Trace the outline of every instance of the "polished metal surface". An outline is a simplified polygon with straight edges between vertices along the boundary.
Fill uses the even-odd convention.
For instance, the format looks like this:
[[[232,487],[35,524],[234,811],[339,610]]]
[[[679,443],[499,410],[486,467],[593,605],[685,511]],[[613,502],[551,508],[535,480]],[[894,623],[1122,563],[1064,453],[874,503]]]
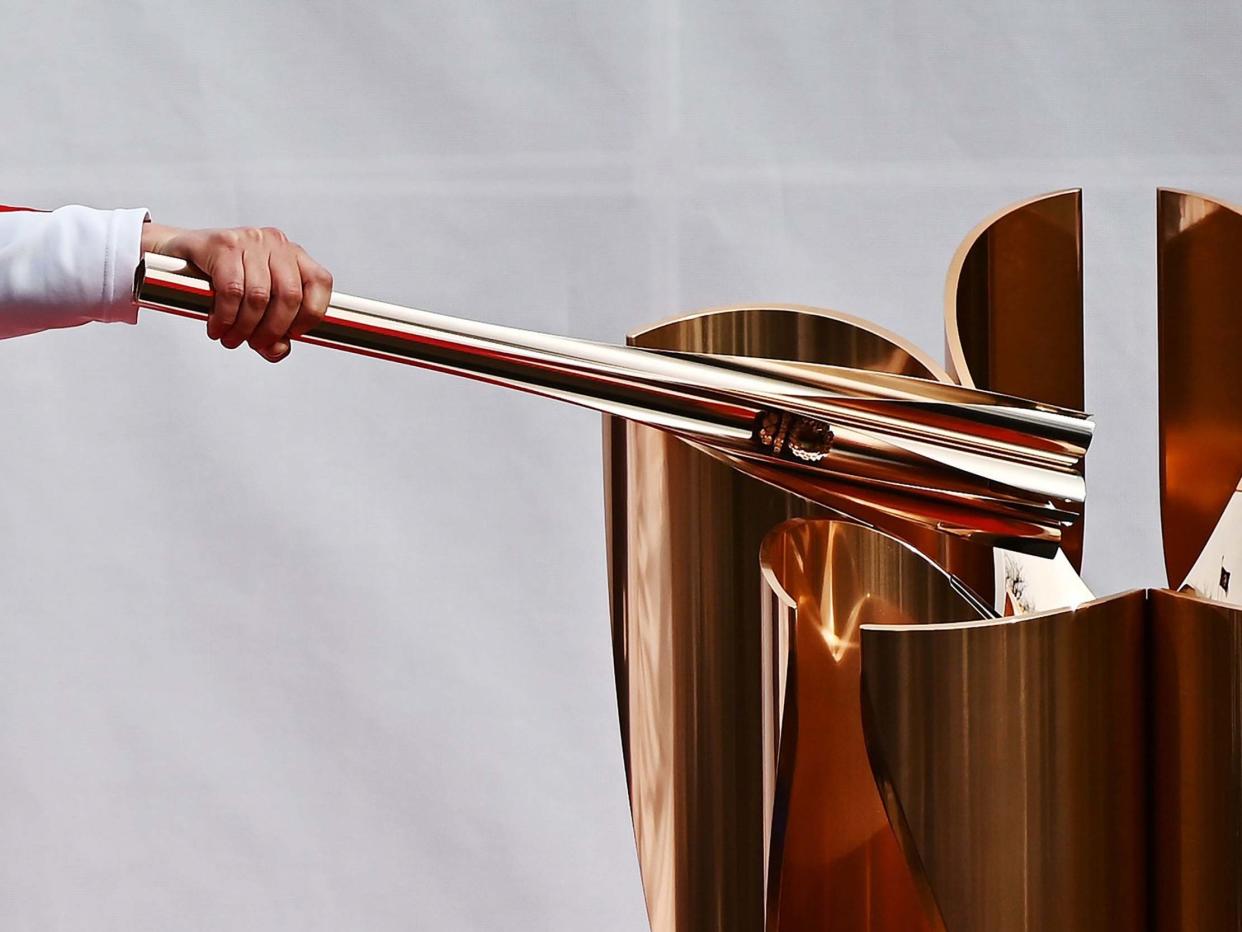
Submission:
[[[972,620],[989,616],[989,610],[920,553],[881,533],[848,522],[797,519],[778,526],[766,537],[761,554],[765,592],[765,628],[775,648],[773,667],[781,676],[784,715],[777,717],[779,740],[772,797],[777,845],[770,857],[768,929],[796,932],[826,928],[848,932],[941,929],[934,906],[920,897],[917,880],[903,854],[872,773],[862,725],[860,636],[864,626]]]
[[[764,711],[774,703],[763,674],[767,655],[760,618],[758,552],[765,533],[790,515],[820,514],[814,505],[748,477],[667,433],[615,418],[605,427],[612,629],[622,740],[637,850],[651,926],[654,932],[740,931],[764,928],[768,813],[765,803],[765,741],[773,740]]]
[[[1155,932],[1207,929],[1242,930],[1242,615],[1240,584],[1230,586],[1242,554],[1242,499],[1236,491],[1242,471],[1242,370],[1237,360],[1242,324],[1236,302],[1242,279],[1238,259],[1242,243],[1242,213],[1224,202],[1189,192],[1157,191],[1161,508],[1166,564],[1170,586],[1185,585],[1192,593],[1153,592],[1151,596],[1153,925]]]
[[[949,267],[944,298],[947,365],[955,379],[963,385],[1012,394],[1079,409],[1084,408],[1084,383],[1081,192],[1076,189],[1043,194],[1011,205],[985,219],[963,239]],[[1052,568],[1016,554],[997,554],[998,577],[1005,576],[1007,567],[1028,579],[1025,610],[1039,610],[1071,606],[1092,597],[1076,571],[1080,568],[1085,521],[1080,520],[1062,535],[1061,546],[1071,566],[1060,561]],[[1012,604],[1014,594],[1001,578],[996,584],[996,605]]]
[[[828,513],[802,498],[755,479],[669,433],[612,417],[605,420],[605,466],[612,624],[621,727],[637,848],[653,932],[754,932],[768,924],[768,876],[771,845],[778,726],[785,704],[779,636],[763,623],[760,547],[771,529],[792,516],[824,517]],[[742,355],[871,368],[908,375],[939,376],[938,366],[899,338],[833,312],[800,307],[721,308],[673,320],[630,335],[630,343],[651,349]],[[923,544],[932,550],[943,535],[932,535]]]
[[[326,317],[304,340],[480,379],[571,402],[677,433],[728,457],[737,469],[759,471],[779,485],[796,484],[801,495],[832,505],[843,495],[869,498],[873,507],[937,530],[989,540],[1029,538],[1050,547],[1076,518],[1083,496],[1082,459],[1091,434],[1091,422],[1079,412],[941,384],[927,397],[920,396],[923,380],[911,380],[876,397],[842,388],[843,379],[804,367],[782,371],[770,356],[765,368],[748,368],[743,358],[714,366],[706,356],[687,358],[473,322],[335,293]],[[135,293],[141,306],[189,316],[205,316],[213,297],[209,282],[181,261],[148,254],[138,275]]]
[[[1152,929],[1156,932],[1190,932],[1194,930],[1242,930],[1242,635],[1242,609],[1167,591],[1151,592],[1152,748]]]
[[[1082,409],[1084,401],[1084,376],[1082,290],[1081,191],[1067,190],[1038,196],[1007,207],[982,222],[963,241],[951,263],[946,283],[946,353],[950,372],[961,384],[1034,399],[1067,408]]]
[[[1242,315],[1238,309],[1238,295],[1242,293],[1242,213],[1228,204],[1199,194],[1161,189],[1157,195],[1160,444],[1161,450],[1160,492],[1164,547],[1169,586],[1179,587],[1204,548],[1242,475],[1242,368],[1238,360],[1242,339]]]
[[[862,628],[863,715],[871,758],[890,818],[917,873],[927,904],[937,906],[948,932],[1088,932],[1147,929],[1148,717],[1146,594],[1139,591],[1083,605],[1073,610],[978,623]]]
[[[720,308],[684,315],[632,333],[625,348],[488,325],[338,294],[311,342],[497,383],[603,411],[610,607],[621,736],[639,862],[652,932],[1182,932],[1242,929],[1242,605],[1242,581],[1229,593],[1234,563],[1242,563],[1242,316],[1232,306],[1242,287],[1242,212],[1197,194],[1159,192],[1161,501],[1169,580],[1194,592],[1139,591],[1093,600],[1080,577],[1083,456],[1092,431],[1083,407],[1081,193],[1066,190],[1023,201],[994,215],[969,234],[952,262],[946,289],[947,370],[896,335],[845,314],[797,305]],[[179,261],[149,255],[136,287],[142,305],[200,319],[212,301],[209,286]]]

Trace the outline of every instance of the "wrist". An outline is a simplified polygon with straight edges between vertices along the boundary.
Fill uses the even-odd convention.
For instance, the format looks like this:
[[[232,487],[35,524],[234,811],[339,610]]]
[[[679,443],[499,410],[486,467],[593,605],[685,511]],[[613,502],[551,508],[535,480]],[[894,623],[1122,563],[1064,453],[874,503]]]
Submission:
[[[175,234],[179,232],[178,228],[168,226],[149,221],[143,224],[141,236],[141,248],[143,252],[161,253],[166,254],[170,242]]]

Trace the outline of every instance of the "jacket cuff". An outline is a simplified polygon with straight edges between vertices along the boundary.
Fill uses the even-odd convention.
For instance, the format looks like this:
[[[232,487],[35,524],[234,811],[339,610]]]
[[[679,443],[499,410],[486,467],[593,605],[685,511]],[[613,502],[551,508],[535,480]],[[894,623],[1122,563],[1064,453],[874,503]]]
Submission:
[[[134,279],[141,256],[142,225],[149,219],[149,212],[144,208],[111,210],[106,247],[102,300],[103,312],[98,319],[104,322],[122,322],[132,324],[137,323],[138,307],[134,299]]]

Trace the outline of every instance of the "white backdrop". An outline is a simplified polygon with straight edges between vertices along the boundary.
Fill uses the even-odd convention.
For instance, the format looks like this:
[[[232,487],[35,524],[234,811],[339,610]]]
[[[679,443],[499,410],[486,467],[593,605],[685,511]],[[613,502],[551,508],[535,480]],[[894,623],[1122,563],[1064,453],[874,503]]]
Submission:
[[[6,441],[0,515],[0,920],[3,930],[642,930],[645,919],[624,791],[607,631],[598,418],[588,413],[470,383],[303,346],[281,367],[209,344],[191,323],[151,317],[134,328],[96,326],[0,343],[0,411]],[[1100,424],[1091,454],[1086,579],[1100,592],[1162,581],[1157,505],[1153,187],[1161,182],[1242,200],[1242,64],[1239,15],[1176,3],[919,4],[769,1],[347,3],[7,3],[0,15],[1,203],[148,206],[159,220],[186,225],[274,224],[285,228],[335,272],[339,288],[461,315],[595,338],[620,339],[628,328],[687,308],[770,299],[831,306],[868,317],[939,353],[943,272],[960,236],[991,210],[1027,195],[1076,184],[1085,187],[1088,401]]]

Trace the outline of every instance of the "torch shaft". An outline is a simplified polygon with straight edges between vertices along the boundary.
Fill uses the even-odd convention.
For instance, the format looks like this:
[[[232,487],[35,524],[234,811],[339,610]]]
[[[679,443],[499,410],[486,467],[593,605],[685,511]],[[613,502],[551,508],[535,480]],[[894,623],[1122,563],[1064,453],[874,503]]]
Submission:
[[[848,375],[825,375],[773,361],[730,360],[728,365],[713,364],[708,357],[676,356],[455,318],[336,292],[321,323],[300,339],[307,342],[469,377],[585,406],[676,433],[729,456],[733,463],[758,463],[768,477],[792,470],[802,473],[799,488],[821,482],[846,482],[902,490],[912,500],[936,501],[987,514],[988,535],[1011,518],[1015,536],[1057,538],[1061,527],[1073,521],[1082,497],[1081,459],[1090,437],[1090,421],[1083,415],[1016,399],[913,379],[867,392],[865,380],[850,390]],[[136,277],[135,295],[140,306],[205,320],[215,298],[208,280],[181,260],[148,253]]]

